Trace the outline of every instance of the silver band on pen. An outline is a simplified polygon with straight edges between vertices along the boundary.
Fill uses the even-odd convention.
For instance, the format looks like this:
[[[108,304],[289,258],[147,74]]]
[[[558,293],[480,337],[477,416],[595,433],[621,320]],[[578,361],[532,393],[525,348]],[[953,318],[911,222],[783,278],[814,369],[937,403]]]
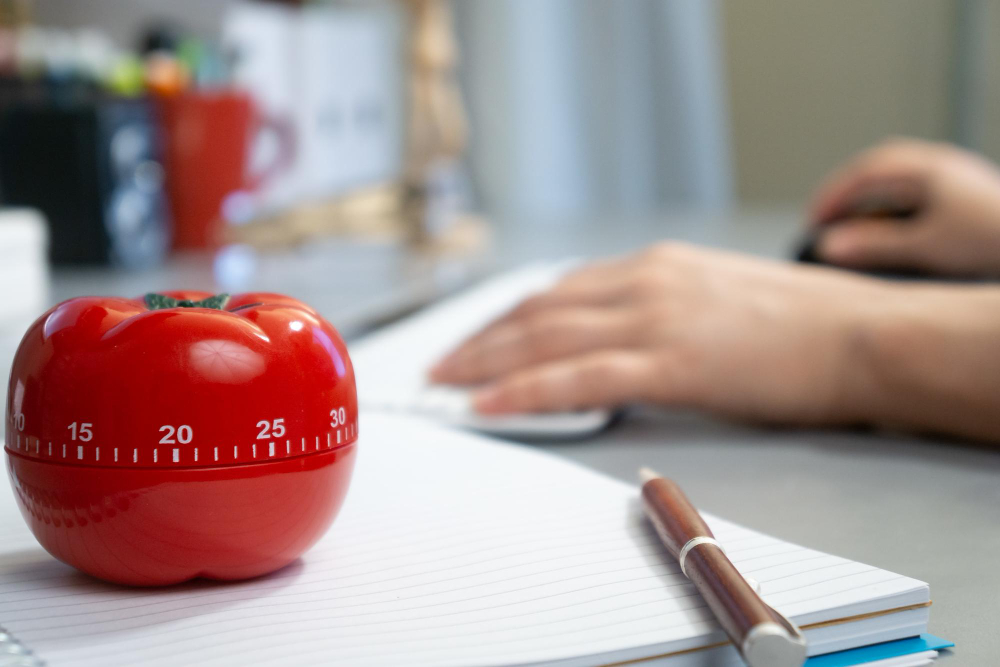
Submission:
[[[699,536],[691,539],[683,545],[678,554],[678,560],[681,571],[685,576],[689,578],[686,571],[685,564],[686,558],[690,550],[703,544],[708,544],[716,546],[725,554],[725,549],[715,538],[704,536]]]

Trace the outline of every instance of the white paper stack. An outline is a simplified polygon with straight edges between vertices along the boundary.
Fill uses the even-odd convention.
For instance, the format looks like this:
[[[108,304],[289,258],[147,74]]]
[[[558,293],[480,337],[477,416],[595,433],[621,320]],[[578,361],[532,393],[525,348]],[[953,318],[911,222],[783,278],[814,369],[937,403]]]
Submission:
[[[343,512],[327,535],[296,564],[266,577],[225,585],[202,582],[160,589],[124,588],[84,577],[50,557],[39,547],[16,511],[9,489],[0,489],[0,621],[14,637],[52,666],[313,665],[464,667],[511,665],[595,666],[658,658],[656,664],[734,667],[742,663],[702,600],[650,530],[638,505],[639,489],[535,450],[441,427],[424,420],[370,414],[362,417],[358,466]],[[892,572],[799,546],[708,515],[704,516],[740,571],[758,581],[765,599],[802,626],[812,655],[914,636],[926,631],[930,599],[927,584]],[[119,531],[121,519],[105,518],[106,530]]]

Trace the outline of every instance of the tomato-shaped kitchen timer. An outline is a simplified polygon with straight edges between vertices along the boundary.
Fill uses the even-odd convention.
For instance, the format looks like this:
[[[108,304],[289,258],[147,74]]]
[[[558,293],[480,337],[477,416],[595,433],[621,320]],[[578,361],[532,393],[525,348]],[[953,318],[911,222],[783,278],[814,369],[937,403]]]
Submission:
[[[170,292],[137,299],[84,297],[64,301],[39,318],[26,333],[14,359],[7,398],[5,441],[9,472],[22,513],[41,544],[57,558],[100,579],[132,585],[163,585],[200,577],[232,581],[268,573],[294,561],[326,531],[342,504],[351,476],[358,434],[355,377],[346,349],[335,329],[311,308],[292,298],[264,293],[213,296],[203,292]]]

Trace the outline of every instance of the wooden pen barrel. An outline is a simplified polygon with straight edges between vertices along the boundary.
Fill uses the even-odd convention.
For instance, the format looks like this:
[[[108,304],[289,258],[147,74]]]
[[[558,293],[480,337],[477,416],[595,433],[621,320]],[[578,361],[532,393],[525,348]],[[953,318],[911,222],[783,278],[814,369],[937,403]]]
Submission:
[[[744,653],[747,636],[755,626],[775,624],[784,629],[783,620],[755,592],[718,545],[710,542],[697,544],[681,554],[689,540],[701,537],[715,539],[710,529],[679,487],[672,480],[657,477],[642,485],[642,496],[648,515],[663,542],[674,557],[681,559],[682,569],[695,586],[727,634],[740,652]]]
[[[741,650],[745,639],[751,628],[762,623],[781,623],[725,555],[716,545],[702,544],[691,549],[686,558],[686,574],[702,596],[734,644]]]

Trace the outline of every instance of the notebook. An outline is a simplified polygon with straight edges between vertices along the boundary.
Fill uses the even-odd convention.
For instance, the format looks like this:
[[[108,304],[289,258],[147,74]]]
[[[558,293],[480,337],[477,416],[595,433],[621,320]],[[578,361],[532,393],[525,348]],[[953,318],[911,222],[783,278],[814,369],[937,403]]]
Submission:
[[[26,529],[7,488],[0,490],[0,621],[16,639],[52,666],[303,665],[400,666],[605,665],[660,656],[654,665],[740,665],[739,659],[698,595],[654,537],[639,509],[637,488],[542,452],[407,416],[363,414],[358,465],[342,514],[321,541],[298,562],[268,577],[232,584],[198,582],[161,589],[130,589],[108,585],[78,573],[46,555]],[[764,597],[803,627],[813,655],[919,635],[926,630],[930,601],[928,585],[905,576],[783,541],[712,516],[705,517],[739,569],[759,583]]]
[[[514,438],[545,439],[580,438],[604,428],[613,418],[610,410],[591,410],[575,412],[489,417],[480,416],[471,409],[468,390],[427,384],[427,374],[432,365],[466,338],[531,295],[551,285],[576,263],[571,261],[532,264],[500,275],[357,341],[349,347],[358,380],[359,405],[364,409],[416,414],[451,425]]]

